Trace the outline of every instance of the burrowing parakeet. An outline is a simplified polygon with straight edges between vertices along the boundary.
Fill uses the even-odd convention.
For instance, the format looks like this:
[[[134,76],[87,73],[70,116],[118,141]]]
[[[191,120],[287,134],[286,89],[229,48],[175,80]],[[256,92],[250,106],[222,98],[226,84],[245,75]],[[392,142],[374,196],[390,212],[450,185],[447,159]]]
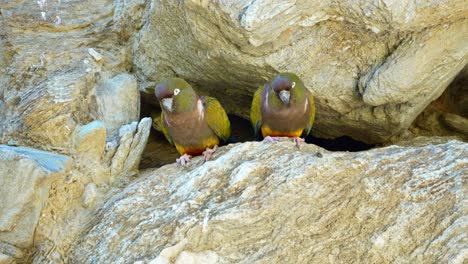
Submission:
[[[219,144],[228,140],[231,132],[229,119],[225,111],[219,102],[214,98],[206,96],[198,96],[191,86],[184,80],[180,78],[172,78],[157,85],[155,93],[160,103],[162,110],[161,117],[162,130],[167,140],[176,147],[181,156],[176,162],[184,165],[190,161],[190,157],[203,154],[206,161],[210,159],[211,155],[215,152]]]
[[[292,73],[280,73],[274,77],[271,81],[256,91],[253,98],[250,115],[251,122],[255,133],[257,137],[262,137],[266,139],[274,141],[276,137],[289,137],[293,139],[298,147],[300,142],[304,141],[301,137],[307,136],[310,132],[314,121],[315,113],[315,108],[314,99],[311,93],[304,85],[298,76]]]

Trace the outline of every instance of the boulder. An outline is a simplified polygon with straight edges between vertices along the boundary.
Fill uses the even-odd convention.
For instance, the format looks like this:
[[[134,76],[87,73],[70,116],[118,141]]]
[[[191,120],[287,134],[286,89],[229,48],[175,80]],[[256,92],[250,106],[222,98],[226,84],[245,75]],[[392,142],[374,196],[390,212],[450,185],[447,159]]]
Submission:
[[[73,147],[73,133],[76,127],[95,120],[91,114],[94,110],[91,105],[91,98],[95,93],[96,87],[107,80],[129,70],[128,51],[130,47],[117,45],[119,34],[107,25],[112,22],[113,6],[112,1],[99,0],[95,1],[88,0],[76,2],[71,1],[48,1],[43,0],[34,2],[10,1],[1,3],[0,34],[3,40],[0,44],[0,144],[13,144],[29,146],[39,149],[58,151],[69,154]],[[125,113],[134,116],[138,111],[138,106],[134,109]]]
[[[21,248],[26,248],[32,245],[35,230],[40,216],[49,196],[49,189],[52,182],[59,179],[65,179],[66,174],[70,171],[72,163],[72,159],[67,156],[37,150],[23,147],[13,147],[0,145],[0,236],[0,242],[5,242]]]
[[[62,252],[86,226],[99,206],[129,181],[131,176],[138,174],[138,165],[148,137],[151,119],[139,120],[139,94],[135,77],[131,73],[131,47],[128,41],[122,38],[127,30],[135,38],[136,28],[140,28],[135,12],[140,12],[141,19],[145,1],[130,1],[131,9],[124,6],[128,1],[87,0],[81,1],[0,1],[0,144],[9,144],[0,148],[0,262],[10,262],[29,263],[33,261],[60,262]],[[118,134],[120,127],[134,122],[137,129],[122,140]],[[118,163],[122,166],[111,175],[111,163]],[[114,157],[118,150],[127,154],[122,157]],[[62,156],[51,152],[63,153],[64,161],[57,158]],[[35,148],[15,148],[15,145]]]
[[[73,171],[63,180],[54,182],[51,186],[46,206],[43,210],[34,234],[34,255],[32,259],[20,258],[23,262],[46,263],[54,262],[55,263],[66,262],[67,250],[81,234],[91,224],[96,213],[103,204],[112,196],[117,193],[132,180],[137,178],[139,161],[146,144],[151,125],[151,118],[145,118],[138,122],[132,123],[121,128],[121,137],[105,142],[105,130],[99,121],[95,121],[82,127],[75,132],[75,136],[83,139],[77,141],[90,144],[93,148],[85,148],[85,152],[75,150],[73,154]],[[103,151],[102,156],[97,156],[95,150]],[[94,137],[88,137],[95,133]]]
[[[185,168],[175,164],[144,171],[140,179],[112,198],[100,210],[92,226],[71,248],[67,261],[74,263],[102,262],[109,263],[198,263],[326,263],[330,262],[351,263],[359,262],[372,263],[463,263],[466,253],[464,239],[468,223],[466,217],[466,183],[468,172],[468,144],[458,141],[431,143],[426,140],[417,140],[416,146],[392,146],[360,152],[330,152],[314,145],[304,145],[298,150],[289,139],[275,144],[259,142],[235,144],[220,148],[213,160],[203,163],[202,158],[195,158],[192,164]]]
[[[152,123],[151,118],[143,118],[138,124],[135,122],[121,127],[119,134],[119,144],[114,155],[113,155],[111,163],[111,173],[113,176],[126,175],[134,173],[137,171],[140,160],[148,139]]]
[[[418,115],[433,100],[439,96],[468,61],[467,33],[468,23],[466,16],[468,5],[462,0],[438,1],[429,3],[422,1],[322,1],[312,0],[200,1],[196,0],[180,1],[159,0],[149,5],[145,24],[139,32],[139,37],[134,40],[133,61],[137,75],[144,83],[157,82],[172,76],[184,77],[201,92],[217,97],[229,112],[247,118],[253,93],[258,86],[262,85],[276,73],[288,71],[297,73],[316,97],[317,116],[313,134],[322,137],[337,137],[346,135],[368,143],[381,143],[407,129]]]
[[[130,74],[123,73],[105,81],[96,88],[95,98],[96,102],[96,112],[93,114],[95,119],[103,122],[107,128],[109,136],[117,135],[121,126],[137,121],[138,121],[140,109],[140,99],[136,79]]]
[[[99,159],[103,156],[106,144],[106,127],[102,122],[98,121],[94,121],[90,123],[76,128],[74,137],[73,138],[75,151],[91,157],[89,158],[95,158]]]
[[[468,119],[455,114],[446,113],[443,117],[444,122],[451,128],[456,131],[461,133],[468,137]]]
[[[74,145],[73,156],[75,160],[74,167],[76,170],[73,175],[69,178],[68,182],[75,181],[81,178],[80,181],[86,184],[90,181],[98,185],[113,183],[117,178],[121,179],[125,179],[133,175],[137,174],[140,161],[148,139],[152,123],[151,118],[144,118],[138,122],[134,122],[121,126],[119,130],[119,134],[112,136],[106,142],[106,126],[101,121],[95,121],[77,128],[74,134]],[[89,195],[84,194],[85,197]]]

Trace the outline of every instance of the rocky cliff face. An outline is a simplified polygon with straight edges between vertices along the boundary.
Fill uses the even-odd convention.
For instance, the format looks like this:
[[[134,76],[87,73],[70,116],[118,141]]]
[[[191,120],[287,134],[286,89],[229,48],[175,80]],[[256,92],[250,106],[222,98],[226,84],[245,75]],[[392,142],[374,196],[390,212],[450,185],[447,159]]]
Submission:
[[[310,258],[332,262],[368,261],[463,262],[462,235],[467,222],[462,216],[465,211],[466,144],[459,141],[436,145],[437,139],[431,139],[424,146],[414,147],[415,136],[453,136],[467,140],[467,116],[468,5],[462,0],[436,1],[370,1],[260,0],[250,1],[98,0],[24,1],[0,1],[0,187],[0,263],[21,262],[79,262],[143,260],[164,263],[168,261],[186,263],[193,259],[200,262],[305,261]],[[332,138],[344,135],[368,143],[387,145],[403,139],[413,143],[406,147],[392,147],[355,154],[327,152],[312,145],[296,150],[286,143],[270,146],[257,143],[229,146],[217,155],[217,160],[183,169],[172,166],[146,171],[139,176],[138,166],[143,155],[145,167],[158,166],[173,161],[175,153],[159,135],[153,135],[144,155],[152,122],[149,117],[159,111],[152,92],[156,83],[169,76],[180,76],[192,83],[198,91],[218,98],[235,120],[247,117],[253,90],[279,71],[292,71],[300,76],[317,99],[317,117],[313,132],[315,137]],[[248,128],[235,121],[232,128],[245,134]]]
[[[404,132],[431,101],[438,98],[468,62],[466,4],[461,0],[426,2],[401,1],[397,3],[364,1],[350,2],[305,0],[301,1],[142,1],[54,1],[42,0],[38,2],[12,1],[2,4],[0,56],[1,110],[1,139],[3,143],[10,141],[18,144],[65,151],[70,145],[70,136],[75,127],[96,119],[110,121],[97,115],[99,106],[93,103],[105,87],[128,86],[129,92],[124,98],[134,98],[131,91],[136,85],[141,91],[151,91],[157,81],[176,75],[185,78],[203,92],[219,98],[230,113],[247,117],[252,92],[279,71],[291,71],[297,73],[317,98],[317,118],[314,135],[324,137],[349,136],[368,143],[381,143]],[[117,101],[116,108],[121,109],[139,104],[135,98],[129,101]],[[135,111],[129,111],[122,121],[135,121]],[[137,76],[120,77],[116,76],[129,70]],[[123,93],[117,87],[114,92]]]
[[[430,2],[399,1],[394,3],[387,1],[321,1],[309,0],[297,1],[289,0],[279,1],[183,1],[159,1],[150,7],[150,11],[134,47],[134,63],[136,72],[141,79],[158,80],[176,74],[198,84],[200,90],[217,96],[230,112],[247,117],[249,108],[247,103],[254,89],[279,71],[291,71],[297,73],[317,98],[317,120],[313,134],[325,137],[349,135],[356,139],[370,143],[381,142],[404,131],[430,102],[438,97],[468,61],[466,5],[460,0]]]

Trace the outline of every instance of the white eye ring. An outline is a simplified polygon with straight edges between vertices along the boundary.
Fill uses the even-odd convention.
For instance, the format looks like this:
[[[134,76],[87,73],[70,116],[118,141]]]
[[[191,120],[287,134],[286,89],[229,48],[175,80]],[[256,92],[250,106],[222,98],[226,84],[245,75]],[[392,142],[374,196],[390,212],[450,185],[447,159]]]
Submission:
[[[296,84],[297,83],[293,82],[292,83],[291,87],[294,88]]]
[[[174,95],[178,95],[180,93],[180,89],[176,88],[174,91]]]

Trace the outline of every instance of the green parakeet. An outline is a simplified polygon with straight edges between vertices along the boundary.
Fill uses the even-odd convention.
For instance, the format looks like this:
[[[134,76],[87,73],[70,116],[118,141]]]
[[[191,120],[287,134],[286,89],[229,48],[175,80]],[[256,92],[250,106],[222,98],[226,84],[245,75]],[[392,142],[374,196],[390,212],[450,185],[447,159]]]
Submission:
[[[219,144],[228,140],[231,132],[229,119],[225,111],[219,102],[214,98],[206,96],[198,96],[191,86],[184,80],[180,78],[172,78],[157,85],[155,93],[160,103],[162,110],[161,117],[162,131],[169,142],[174,145],[182,156],[176,161],[184,165],[190,161],[191,156],[204,154],[205,160],[209,160]]]
[[[289,137],[293,139],[298,147],[300,142],[304,141],[301,137],[307,136],[310,132],[314,121],[315,113],[315,108],[314,99],[311,93],[304,85],[298,76],[292,73],[280,73],[274,77],[271,81],[256,91],[253,98],[250,116],[251,122],[257,137],[262,137],[271,140],[275,140],[275,137]]]

